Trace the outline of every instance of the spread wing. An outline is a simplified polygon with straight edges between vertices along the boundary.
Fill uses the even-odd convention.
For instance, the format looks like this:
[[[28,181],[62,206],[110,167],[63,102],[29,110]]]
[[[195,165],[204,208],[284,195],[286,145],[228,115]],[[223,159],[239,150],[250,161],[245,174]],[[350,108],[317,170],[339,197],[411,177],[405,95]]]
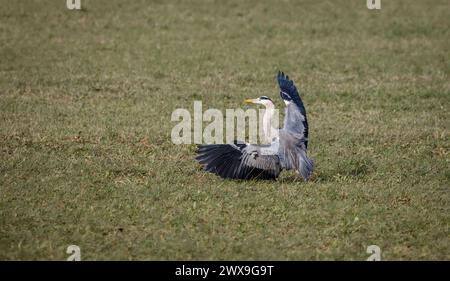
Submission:
[[[284,122],[284,129],[293,133],[296,134],[302,135],[305,141],[305,146],[307,149],[308,141],[308,124],[305,106],[302,101],[295,85],[293,81],[288,78],[290,77],[286,75],[282,72],[279,72],[277,78],[280,90],[280,94],[284,101],[288,101]]]
[[[235,142],[232,144],[221,144],[199,145],[197,153],[200,155],[195,158],[203,165],[205,170],[216,174],[223,178],[238,179],[276,179],[280,173],[281,169],[279,158],[276,154],[278,151],[278,143],[273,143],[269,145],[254,145]]]

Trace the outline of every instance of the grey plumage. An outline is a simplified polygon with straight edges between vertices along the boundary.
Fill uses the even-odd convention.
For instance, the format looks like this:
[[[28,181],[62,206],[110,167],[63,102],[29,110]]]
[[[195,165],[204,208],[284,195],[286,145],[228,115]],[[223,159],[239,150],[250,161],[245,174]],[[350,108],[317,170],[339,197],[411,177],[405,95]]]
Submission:
[[[222,144],[200,145],[197,152],[199,155],[196,159],[203,165],[205,170],[216,174],[224,178],[237,179],[276,179],[279,175],[282,169],[288,170],[293,169],[307,181],[310,177],[314,167],[314,161],[307,156],[308,134],[308,125],[305,108],[302,101],[292,80],[282,72],[279,72],[277,78],[280,89],[280,95],[286,104],[284,123],[284,127],[278,131],[280,135],[269,144],[265,145],[247,144],[235,141],[233,144]],[[265,102],[272,102],[266,97],[259,99]]]

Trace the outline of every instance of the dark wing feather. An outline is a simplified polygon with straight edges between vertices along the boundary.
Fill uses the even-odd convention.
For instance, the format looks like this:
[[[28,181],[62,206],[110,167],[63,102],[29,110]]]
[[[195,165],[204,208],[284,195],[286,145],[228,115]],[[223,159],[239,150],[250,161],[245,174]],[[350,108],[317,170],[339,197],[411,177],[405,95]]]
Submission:
[[[238,179],[276,179],[280,173],[281,169],[278,156],[264,154],[259,150],[264,146],[252,145],[248,145],[241,143],[235,143],[233,144],[222,144],[200,145],[199,144],[197,153],[200,154],[196,158],[206,171],[217,174],[223,178]]]
[[[289,79],[289,76],[285,75],[284,72],[278,72],[277,80],[279,85],[280,91],[288,95],[296,106],[300,112],[302,116],[299,116],[297,122],[301,122],[304,128],[303,134],[305,138],[305,145],[307,148],[308,140],[308,124],[306,110],[295,85],[293,81]],[[285,125],[286,129],[290,128]]]

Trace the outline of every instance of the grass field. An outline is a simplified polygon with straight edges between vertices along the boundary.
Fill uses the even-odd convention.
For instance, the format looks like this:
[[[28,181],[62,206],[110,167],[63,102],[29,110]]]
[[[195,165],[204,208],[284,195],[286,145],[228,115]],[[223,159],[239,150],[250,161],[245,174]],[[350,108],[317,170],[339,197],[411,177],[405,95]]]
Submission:
[[[366,260],[366,247],[373,244],[380,246],[383,260],[423,260],[450,259],[450,6],[448,1],[382,1],[382,10],[368,11],[365,1],[113,1],[82,0],[83,11],[69,11],[63,1],[0,1],[0,260],[65,260],[67,245],[80,245],[82,260],[270,260]],[[284,172],[278,181],[229,181],[204,172],[195,160],[195,145],[173,145],[170,138],[172,110],[182,107],[192,110],[194,100],[202,100],[204,108],[243,108],[242,99],[268,95],[282,108],[275,79],[278,69],[288,73],[298,85],[309,114],[310,128],[309,155],[317,162],[313,179],[306,184],[291,172]]]

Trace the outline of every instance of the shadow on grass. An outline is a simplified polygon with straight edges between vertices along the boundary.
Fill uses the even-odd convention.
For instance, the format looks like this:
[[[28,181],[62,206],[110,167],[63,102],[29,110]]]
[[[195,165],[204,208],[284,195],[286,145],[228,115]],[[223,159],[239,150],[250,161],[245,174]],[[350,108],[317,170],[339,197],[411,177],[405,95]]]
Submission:
[[[316,166],[312,175],[308,182],[316,183],[339,182],[350,180],[362,180],[375,170],[375,166],[370,159],[353,159],[344,160],[331,167],[324,168],[319,165]],[[290,169],[289,171],[283,171],[279,178],[275,180],[273,179],[221,179],[227,182],[246,183],[250,182],[261,183],[279,182],[280,183],[305,183],[304,179],[299,175]],[[203,168],[199,168],[198,171],[205,172]]]
[[[317,166],[310,181],[319,183],[322,182],[340,182],[343,180],[350,179],[359,180],[363,179],[374,171],[375,167],[373,163],[370,159],[348,159],[338,163],[330,169],[325,170],[321,170],[319,165]]]

